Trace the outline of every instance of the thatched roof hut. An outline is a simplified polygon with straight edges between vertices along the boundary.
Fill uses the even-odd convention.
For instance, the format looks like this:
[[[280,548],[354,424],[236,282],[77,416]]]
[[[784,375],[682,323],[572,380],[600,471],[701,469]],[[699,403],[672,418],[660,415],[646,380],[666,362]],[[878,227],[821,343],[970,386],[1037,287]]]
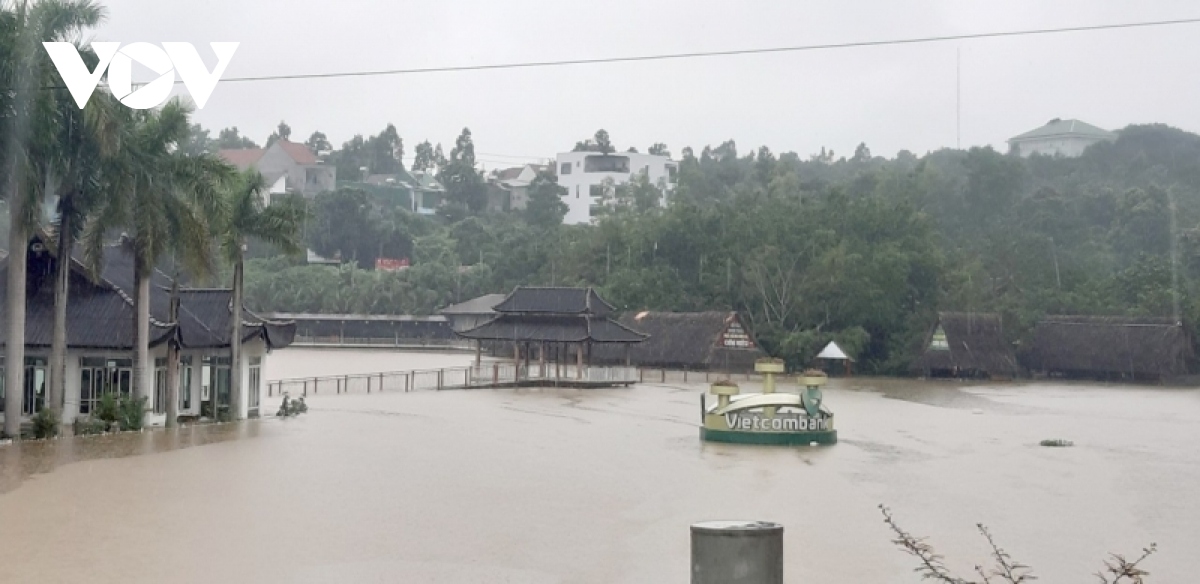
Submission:
[[[735,312],[712,311],[686,313],[664,312],[626,313],[618,321],[629,328],[650,335],[645,341],[630,347],[630,364],[639,366],[678,369],[726,371],[748,371],[753,369],[755,360],[766,356],[751,333]],[[613,363],[624,362],[624,355],[606,348],[599,351],[592,357]]]
[[[1143,318],[1100,316],[1048,316],[1037,322],[1028,351],[1022,357],[1029,370],[1041,373],[1085,377],[1109,377],[1159,379],[1185,374],[1192,351],[1190,340],[1181,323],[1172,318]]]
[[[1015,377],[1020,370],[1012,346],[1005,340],[1001,316],[992,313],[956,312],[941,312],[925,338],[922,352],[914,362],[912,368],[918,373],[928,376],[941,375],[979,377]]]

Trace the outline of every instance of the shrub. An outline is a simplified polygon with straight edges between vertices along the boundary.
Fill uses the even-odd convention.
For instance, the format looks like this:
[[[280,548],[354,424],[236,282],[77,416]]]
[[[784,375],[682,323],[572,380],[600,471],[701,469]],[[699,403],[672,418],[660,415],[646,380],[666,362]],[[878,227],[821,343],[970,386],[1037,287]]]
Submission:
[[[110,393],[106,393],[101,398],[95,410],[91,415],[96,419],[104,423],[106,428],[109,428],[120,421],[120,405],[116,396]]]
[[[76,418],[74,422],[74,432],[76,436],[96,435],[105,432],[109,424],[97,418],[89,417],[87,418]]]
[[[44,407],[36,413],[31,419],[32,425],[32,434],[35,439],[45,439],[57,436],[59,430],[60,418],[51,408]]]
[[[989,545],[994,566],[990,568],[976,564],[975,571],[981,580],[967,580],[954,575],[947,567],[942,556],[937,554],[925,538],[912,535],[897,524],[888,508],[880,504],[880,509],[884,516],[884,521],[895,535],[893,543],[918,560],[918,566],[913,570],[921,575],[921,580],[932,580],[946,584],[1024,584],[1036,580],[1031,568],[1015,560],[997,544],[989,530],[980,523],[976,526]],[[1143,549],[1140,557],[1132,561],[1119,554],[1110,554],[1110,560],[1104,562],[1104,569],[1094,574],[1101,584],[1143,584],[1148,573],[1140,568],[1140,564],[1158,550],[1156,544],[1152,543]]]
[[[137,431],[142,429],[144,425],[144,415],[147,398],[143,397],[135,399],[131,397],[120,400],[118,408],[118,421],[121,430],[128,431]]]

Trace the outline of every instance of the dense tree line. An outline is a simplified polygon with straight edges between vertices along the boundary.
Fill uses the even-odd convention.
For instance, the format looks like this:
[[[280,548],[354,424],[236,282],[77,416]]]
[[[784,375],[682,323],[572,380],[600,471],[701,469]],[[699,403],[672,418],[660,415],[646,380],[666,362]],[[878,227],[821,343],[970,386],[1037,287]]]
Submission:
[[[653,188],[635,182],[618,190],[609,212],[593,226],[561,226],[563,209],[553,175],[541,176],[524,212],[484,214],[464,196],[453,216],[427,218],[365,204],[354,227],[331,228],[349,238],[369,232],[364,244],[412,251],[413,268],[400,274],[378,274],[354,268],[300,267],[273,272],[279,260],[262,260],[248,272],[248,298],[259,308],[429,314],[447,303],[522,285],[594,285],[622,309],[692,310],[731,309],[744,312],[766,348],[795,362],[806,360],[829,338],[839,338],[870,372],[902,371],[937,310],[999,311],[1013,340],[1018,342],[1041,314],[1060,313],[1200,316],[1195,287],[1200,271],[1200,136],[1159,125],[1126,127],[1114,142],[1095,145],[1080,158],[1020,157],[986,148],[935,151],[920,157],[905,151],[890,159],[875,156],[862,144],[849,159],[824,150],[808,158],[761,148],[741,155],[734,141],[681,153],[679,185],[664,209],[646,200]],[[578,149],[616,150],[606,132],[578,144]],[[324,212],[319,196],[314,225],[330,225],[333,212]],[[474,167],[460,144],[457,165]],[[310,243],[320,245],[321,232],[310,229]]]

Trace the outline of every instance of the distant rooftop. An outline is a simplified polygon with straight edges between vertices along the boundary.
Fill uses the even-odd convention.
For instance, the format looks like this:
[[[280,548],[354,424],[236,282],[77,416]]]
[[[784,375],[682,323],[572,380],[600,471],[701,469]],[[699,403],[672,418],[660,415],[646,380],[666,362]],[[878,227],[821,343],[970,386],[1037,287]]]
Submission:
[[[1064,120],[1055,118],[1043,126],[1011,138],[1008,142],[1018,142],[1056,137],[1088,137],[1102,139],[1107,139],[1115,137],[1115,133],[1078,120]]]

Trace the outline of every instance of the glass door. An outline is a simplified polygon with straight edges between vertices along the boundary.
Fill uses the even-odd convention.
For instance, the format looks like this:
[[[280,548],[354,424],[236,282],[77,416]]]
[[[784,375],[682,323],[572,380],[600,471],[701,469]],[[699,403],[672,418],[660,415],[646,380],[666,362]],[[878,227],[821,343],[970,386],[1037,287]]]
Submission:
[[[35,357],[26,357],[25,362],[25,393],[22,413],[26,415],[32,415],[46,406],[47,392],[47,362],[45,358]]]

